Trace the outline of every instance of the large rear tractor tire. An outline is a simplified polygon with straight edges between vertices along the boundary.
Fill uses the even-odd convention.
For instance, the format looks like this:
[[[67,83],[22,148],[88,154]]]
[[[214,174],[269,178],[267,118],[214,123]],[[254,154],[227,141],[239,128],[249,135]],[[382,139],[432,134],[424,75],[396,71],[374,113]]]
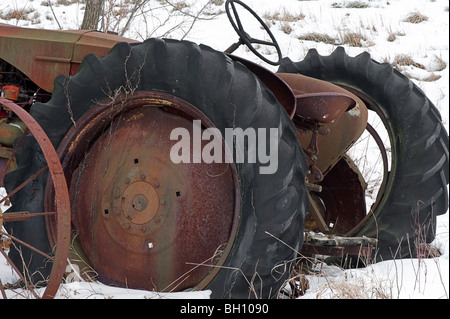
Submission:
[[[303,243],[303,217],[309,204],[305,184],[306,160],[295,134],[295,127],[287,114],[271,92],[243,65],[208,47],[184,41],[151,39],[139,44],[118,43],[106,57],[86,56],[77,75],[71,77],[57,76],[51,100],[47,104],[35,103],[30,112],[46,132],[61,156],[71,193],[73,229],[101,280],[108,284],[141,289],[162,290],[211,289],[213,298],[273,298],[289,276],[294,260]],[[164,119],[193,123],[197,115],[203,119],[202,125],[219,129],[223,136],[227,128],[255,129],[277,129],[278,165],[274,174],[260,174],[267,162],[236,161],[236,144],[231,145],[235,161],[218,172],[195,170],[200,164],[176,164],[170,161],[166,146],[160,146],[159,141],[170,142],[167,132],[174,128]],[[19,168],[5,177],[6,188],[12,188],[28,177],[30,168],[46,165],[31,140],[17,152]],[[12,197],[12,205],[31,212],[41,212],[47,204],[46,178],[39,178],[28,188]],[[19,234],[32,234],[39,228],[50,227],[45,224],[10,223],[7,230]],[[33,272],[47,269],[48,265],[32,252],[24,249],[23,258]],[[215,258],[189,260],[201,250],[213,253],[222,252]],[[210,251],[206,247],[222,233],[228,241]],[[177,263],[192,267],[187,273],[177,273]],[[196,282],[186,285],[200,269],[205,269]],[[17,251],[12,250],[10,256],[18,263],[23,263]],[[201,174],[213,187],[196,180]],[[255,150],[245,142],[245,155]],[[222,176],[225,186],[213,183]],[[48,245],[48,238],[34,238]],[[140,139],[142,144],[133,143],[133,138]],[[139,153],[139,158],[130,157],[133,152]],[[196,216],[197,211],[202,211],[203,216]]]
[[[354,57],[347,55],[341,46],[328,56],[321,56],[315,49],[311,49],[302,61],[295,63],[288,58],[284,59],[278,71],[282,73],[298,73],[336,84],[352,92],[362,99],[369,109],[380,118],[389,136],[392,160],[390,170],[385,176],[384,189],[378,198],[373,213],[367,221],[354,235],[378,238],[378,259],[389,259],[420,255],[424,243],[429,243],[434,239],[436,231],[436,216],[445,213],[448,209],[449,200],[447,186],[449,182],[449,137],[443,125],[439,112],[433,104],[414,83],[387,63],[381,64],[371,59],[370,55],[366,52]]]

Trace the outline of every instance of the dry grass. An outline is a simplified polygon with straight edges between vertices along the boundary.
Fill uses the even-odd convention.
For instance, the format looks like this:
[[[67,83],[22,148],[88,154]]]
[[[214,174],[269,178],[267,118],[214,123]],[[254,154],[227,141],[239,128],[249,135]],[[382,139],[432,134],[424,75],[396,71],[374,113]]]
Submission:
[[[351,272],[347,272],[347,275],[343,276],[346,267],[340,266],[328,265],[322,260],[311,257],[300,256],[295,269],[292,273],[288,283],[282,291],[282,297],[293,298],[298,298],[304,295],[308,290],[313,291],[317,299],[392,299],[392,281],[374,277],[369,280],[353,276]]]
[[[174,6],[172,10],[172,12],[177,11],[182,11],[184,9],[189,8],[189,5],[184,1],[181,1],[177,2],[173,4]]]
[[[411,56],[404,54],[398,54],[400,55],[396,55],[392,63],[392,65],[393,67],[398,69],[402,66],[411,66],[419,68],[425,70],[425,66],[413,60]]]
[[[393,31],[389,28],[388,32],[389,34],[387,38],[387,39],[388,42],[392,42],[396,40],[397,38],[397,36],[405,36],[405,33],[401,31],[397,31],[395,32]]]
[[[369,6],[369,4],[361,1],[353,1],[346,3],[342,4],[338,3],[334,3],[331,5],[333,9],[334,8],[353,8],[357,9],[368,8]]]
[[[305,18],[305,15],[302,13],[295,13],[291,12],[284,8],[282,9],[284,10],[273,12],[275,13],[265,13],[262,17],[266,20],[277,21],[292,22],[296,22]]]
[[[426,21],[429,19],[428,17],[418,12],[412,12],[402,21],[406,22],[416,24]]]
[[[324,285],[317,290],[317,294],[320,298],[335,299],[392,299],[392,294],[391,283],[382,281],[374,282],[374,285],[369,285],[360,278],[351,278],[353,279],[335,280],[329,280],[326,285]]]
[[[365,46],[363,42],[367,42],[368,40],[364,35],[358,32],[345,32],[347,33],[343,33],[340,35],[342,44],[346,44],[350,46],[357,47],[361,47]]]
[[[404,270],[411,271],[411,266],[407,263],[407,259],[401,262],[393,259],[392,272],[388,277],[378,270],[367,268],[375,264],[375,260],[362,260],[364,269],[347,265],[355,263],[348,263],[334,264],[322,259],[327,256],[307,257],[300,255],[297,264],[279,298],[299,298],[307,293],[317,299],[393,299],[402,298],[402,292],[407,286],[411,294],[424,292],[428,281],[427,276],[435,276],[431,270],[432,275],[428,275],[427,267],[431,267],[433,263],[424,264],[424,259],[432,260],[436,264],[438,279],[442,285],[444,293],[443,297],[448,298],[448,294],[438,259],[440,253],[438,248],[426,243],[418,244],[417,252],[419,256],[415,259],[410,259],[414,272],[414,277],[404,277]],[[418,241],[426,239],[419,236]]]
[[[284,33],[289,35],[293,30],[290,24],[291,23],[286,22],[282,22],[280,26],[281,31],[285,32]]]
[[[390,42],[392,42],[396,40],[396,35],[392,33],[389,33],[388,38],[387,36],[387,41]]]
[[[402,73],[404,75],[410,79],[418,81],[429,82],[433,82],[439,80],[441,77],[441,75],[438,75],[434,73],[432,73],[426,76],[422,77],[415,75],[414,75],[407,71],[403,70]]]
[[[447,64],[442,58],[442,57],[435,55],[434,58],[433,62],[432,62],[430,71],[438,72],[441,71],[445,70],[447,66]]]
[[[336,39],[326,34],[324,34],[313,32],[312,32],[299,36],[298,37],[299,40],[309,41],[320,42],[328,44],[332,44],[332,45],[336,44]]]
[[[398,56],[397,54],[391,63],[389,58],[384,59],[384,62],[390,63],[393,67],[400,71],[406,76],[411,79],[419,81],[429,82],[433,82],[438,80],[443,77],[435,72],[443,71],[447,67],[447,63],[439,56],[435,55],[428,67],[422,64],[417,62],[410,56],[406,54],[399,54]],[[414,67],[423,70],[428,71],[429,73],[421,76],[415,75],[408,71],[407,67]]]
[[[414,242],[407,240],[411,255],[417,255],[413,258],[398,260],[394,251],[392,257],[392,265],[384,270],[369,267],[376,264],[376,255],[371,258],[356,256],[351,257],[358,260],[359,264],[353,261],[347,262],[345,258],[328,257],[323,255],[318,255],[307,257],[299,254],[296,266],[285,289],[289,293],[288,298],[298,298],[307,293],[317,299],[390,299],[403,298],[407,295],[412,296],[416,293],[421,294],[425,292],[428,285],[442,285],[443,298],[448,298],[447,286],[438,259],[441,255],[438,247],[427,243],[428,233],[435,231],[432,219],[421,219],[419,206],[418,202],[417,210],[413,215],[414,232],[415,236]]]
[[[68,6],[75,3],[79,3],[79,2],[83,3],[85,1],[75,0],[46,0],[41,2],[41,6],[49,6],[53,5],[58,6],[62,5],[63,6]]]
[[[348,45],[354,47],[361,47],[373,45],[362,33],[356,32],[344,32],[339,35],[339,39],[333,37],[327,34],[320,33],[314,32],[309,32],[311,33],[304,34],[297,37],[300,40],[308,41],[321,42],[326,44],[337,45],[337,44],[344,45]]]
[[[277,21],[280,22],[280,30],[287,34],[291,34],[293,31],[291,24],[300,20],[303,20],[306,16],[302,13],[297,13],[289,11],[284,8],[280,11],[278,11],[271,13],[266,13],[262,16],[267,25],[274,25]]]
[[[437,74],[432,73],[426,77],[422,79],[422,81],[429,82],[433,82],[439,80],[441,77],[441,75],[437,75]]]
[[[23,20],[27,21],[32,20],[27,16],[31,13],[34,12],[34,9],[29,9],[23,8],[21,9],[11,9],[0,13],[0,19],[7,20],[15,19],[18,20]]]
[[[214,5],[219,6],[223,6],[223,5],[225,1],[226,0],[211,0],[211,3]]]

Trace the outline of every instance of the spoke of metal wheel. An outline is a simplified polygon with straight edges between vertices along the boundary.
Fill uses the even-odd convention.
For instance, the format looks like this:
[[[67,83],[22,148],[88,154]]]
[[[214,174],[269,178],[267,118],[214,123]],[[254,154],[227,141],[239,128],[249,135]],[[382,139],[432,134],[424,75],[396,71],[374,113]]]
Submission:
[[[53,261],[54,259],[54,257],[52,257],[38,249],[30,245],[16,237],[0,230],[0,234],[4,235],[4,236],[8,237],[12,240],[38,253],[44,257],[48,259]]]
[[[51,212],[31,214],[28,212],[19,212],[17,213],[4,213],[0,218],[4,221],[8,222],[13,221],[21,221],[26,220],[32,217],[39,216],[45,216],[57,214],[55,212]],[[34,290],[32,286],[25,278],[18,268],[14,264],[10,259],[3,249],[0,249],[3,256],[14,271],[25,285],[26,288],[32,293],[35,298],[41,298]],[[50,260],[54,260],[54,258],[36,248],[9,234],[1,230],[0,229],[0,234],[9,239],[13,242],[17,242],[22,245],[27,247],[32,250],[40,254],[46,258]],[[3,298],[7,298],[4,292],[4,288],[5,287],[1,286]]]
[[[5,222],[22,221],[27,220],[32,217],[53,215],[57,212],[48,212],[31,214],[28,212],[14,212],[12,213],[4,213],[0,215],[0,222]],[[3,248],[0,248],[2,254],[14,271],[19,277],[26,287],[36,298],[40,298],[34,291],[32,287],[24,277],[18,268],[17,268],[4,251]],[[40,175],[49,167],[45,166],[40,170],[20,185],[15,189],[0,200],[0,203],[3,203],[13,195],[19,191],[34,179]],[[9,239],[17,242],[42,255],[50,260],[55,259],[34,247],[7,233],[0,229],[0,234]],[[3,299],[7,298],[6,294],[4,290],[5,288],[0,281]],[[12,161],[12,157],[14,156],[16,147],[8,160],[7,165]],[[7,166],[5,168],[1,173],[2,179],[6,172]],[[21,144],[23,140],[24,134],[18,143]]]
[[[0,281],[0,288],[2,295],[3,299],[7,299],[7,298],[4,287],[1,280]]]
[[[29,178],[16,188],[12,191],[6,196],[0,200],[0,205],[12,196],[19,191],[29,183],[40,175],[48,169],[48,166],[45,166],[42,168],[37,172]]]
[[[17,212],[5,213],[2,215],[0,215],[0,220],[3,220],[4,222],[21,221],[27,220],[31,218],[31,217],[42,216],[49,216],[54,215],[57,213],[55,212],[51,212],[35,213],[31,214],[31,213],[24,211],[26,212]]]
[[[10,266],[12,267],[15,272],[19,277],[25,285],[26,288],[33,294],[35,298],[40,298],[34,290],[28,283],[28,282],[17,267],[14,264],[10,259],[6,253],[1,249],[0,248],[0,252],[7,261]]]

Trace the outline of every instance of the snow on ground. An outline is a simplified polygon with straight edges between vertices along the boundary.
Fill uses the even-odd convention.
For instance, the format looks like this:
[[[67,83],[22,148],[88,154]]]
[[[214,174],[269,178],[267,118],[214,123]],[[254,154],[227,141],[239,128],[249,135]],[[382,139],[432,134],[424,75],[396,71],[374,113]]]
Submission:
[[[441,112],[444,125],[449,132],[449,0],[364,0],[352,1],[326,0],[310,1],[288,0],[246,0],[247,4],[255,10],[270,26],[280,45],[283,55],[295,61],[302,60],[310,48],[315,48],[323,55],[328,55],[339,45],[344,46],[348,54],[353,56],[367,50],[376,61],[394,63],[421,88]],[[302,298],[434,298],[449,298],[449,217],[448,213],[438,217],[437,234],[434,244],[442,253],[441,257],[429,259],[409,259],[381,262],[361,269],[343,270],[337,267],[320,264],[322,276],[308,276],[310,287]],[[206,0],[171,1],[194,15],[187,16],[154,0],[152,5],[136,12],[135,19],[124,36],[140,40],[150,37],[168,37],[206,44],[218,50],[224,50],[239,39],[227,20],[222,0],[214,0],[209,6],[205,6]],[[0,4],[0,22],[33,28],[62,29],[77,29],[81,24],[85,5],[74,1],[52,0],[53,6],[44,5],[49,1],[37,0],[2,0]],[[166,294],[109,287],[96,282],[72,282],[61,287],[58,298],[209,298],[209,291]],[[125,16],[109,14],[102,23],[110,26],[109,30],[120,32],[127,21]],[[246,31],[254,37],[267,38],[252,17],[242,17]],[[242,45],[235,54],[260,64],[275,72],[276,67],[265,64]],[[0,263],[0,277],[3,283],[14,280],[15,276],[2,257]],[[317,35],[328,35],[332,43],[318,42],[305,39],[313,33]],[[419,13],[429,19],[419,23],[404,22],[413,13]],[[260,52],[275,60],[274,48],[260,48]],[[22,298],[27,297],[26,292],[8,292],[10,297]],[[28,11],[25,19],[14,19],[12,13]],[[413,62],[401,64],[401,56],[410,58]],[[350,44],[342,43],[351,36]],[[201,11],[200,19],[194,16]],[[114,1],[119,4],[128,1]],[[191,5],[183,8],[186,3]]]

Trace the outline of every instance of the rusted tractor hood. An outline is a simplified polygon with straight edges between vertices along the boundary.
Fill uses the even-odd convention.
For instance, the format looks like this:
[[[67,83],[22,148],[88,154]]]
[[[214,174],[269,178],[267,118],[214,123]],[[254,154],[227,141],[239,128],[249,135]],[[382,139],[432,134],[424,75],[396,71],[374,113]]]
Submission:
[[[113,46],[119,42],[138,42],[138,41],[110,34],[86,30],[69,30],[63,31],[23,28],[0,23],[0,58],[15,66],[31,79],[35,83],[47,92],[52,92],[54,78],[59,74],[72,75],[76,73],[83,57],[91,52],[100,57],[106,55]]]

